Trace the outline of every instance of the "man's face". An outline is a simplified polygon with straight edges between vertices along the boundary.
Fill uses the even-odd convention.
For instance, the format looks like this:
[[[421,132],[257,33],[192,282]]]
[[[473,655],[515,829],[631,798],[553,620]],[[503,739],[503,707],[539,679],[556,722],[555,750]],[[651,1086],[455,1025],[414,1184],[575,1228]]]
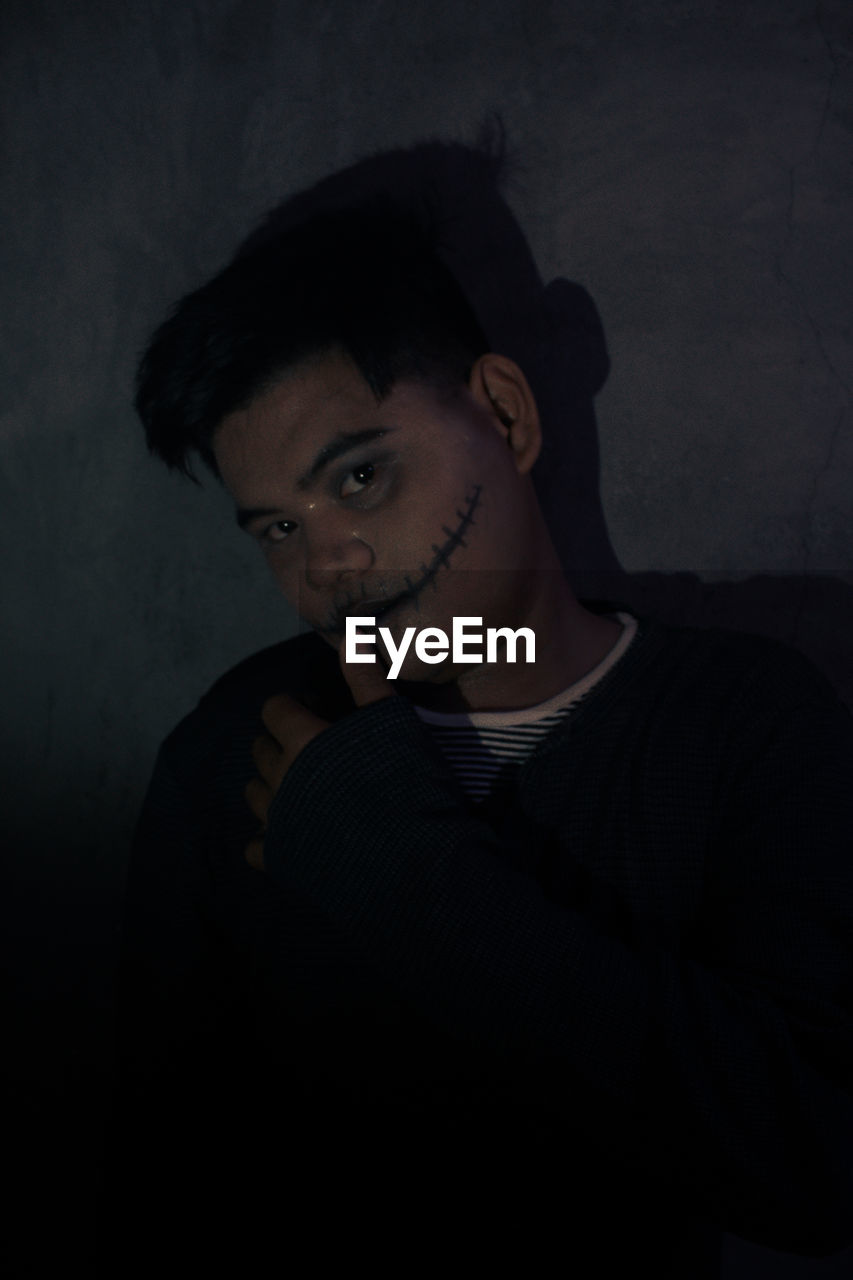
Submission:
[[[403,379],[380,404],[355,366],[344,354],[329,354],[299,365],[242,410],[227,416],[214,436],[214,451],[223,481],[236,501],[238,521],[262,549],[281,591],[307,622],[337,648],[342,644],[346,615],[372,616],[399,641],[405,627],[439,627],[450,636],[453,616],[480,616],[484,627],[524,625],[528,571],[535,564],[536,538],[528,460],[521,462],[507,443],[507,429],[487,393],[463,387],[454,395],[424,382]],[[444,681],[454,677],[451,661],[429,666],[418,661],[412,645],[401,672],[403,679]]]

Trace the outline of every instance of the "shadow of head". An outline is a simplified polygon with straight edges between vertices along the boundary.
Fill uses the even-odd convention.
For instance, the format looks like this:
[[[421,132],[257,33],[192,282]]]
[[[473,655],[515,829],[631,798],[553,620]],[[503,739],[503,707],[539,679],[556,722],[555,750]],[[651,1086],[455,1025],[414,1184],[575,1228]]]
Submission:
[[[609,361],[602,324],[592,298],[581,284],[561,278],[544,283],[530,248],[503,192],[515,164],[508,159],[505,133],[499,118],[486,123],[474,145],[434,140],[373,155],[327,177],[276,206],[240,246],[235,257],[242,257],[319,214],[397,210],[413,218],[461,287],[492,349],[510,357],[523,369],[534,392],[543,424],[544,446],[533,473],[534,483],[566,574],[620,573],[609,539],[599,499],[599,454],[593,399],[608,377]]]

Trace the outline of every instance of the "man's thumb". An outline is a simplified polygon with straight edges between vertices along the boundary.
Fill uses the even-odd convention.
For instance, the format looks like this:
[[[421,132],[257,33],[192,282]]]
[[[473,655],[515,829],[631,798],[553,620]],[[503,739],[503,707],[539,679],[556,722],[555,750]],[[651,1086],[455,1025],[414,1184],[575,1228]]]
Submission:
[[[347,662],[345,658],[345,647],[341,645],[338,652],[341,669],[357,707],[361,707],[396,695],[395,682],[388,679],[385,665],[378,659],[372,663]]]

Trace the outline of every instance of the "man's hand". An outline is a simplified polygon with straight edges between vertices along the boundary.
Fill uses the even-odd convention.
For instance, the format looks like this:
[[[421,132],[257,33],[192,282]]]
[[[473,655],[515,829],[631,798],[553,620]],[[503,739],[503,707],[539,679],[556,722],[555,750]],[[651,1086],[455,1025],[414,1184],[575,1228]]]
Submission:
[[[330,723],[317,716],[288,694],[279,694],[269,698],[262,706],[262,720],[267,731],[254,741],[251,754],[259,774],[247,784],[244,794],[250,808],[260,822],[260,831],[245,849],[245,856],[250,865],[258,870],[263,870],[263,844],[269,807],[290,765],[307,744]]]
[[[263,849],[269,807],[290,766],[307,744],[327,727],[329,722],[316,715],[288,694],[276,694],[263,704],[262,719],[267,732],[258,737],[253,744],[252,756],[259,775],[247,784],[244,794],[251,810],[259,821],[260,831],[245,848],[245,858],[254,869],[264,870]],[[395,695],[394,683],[386,679],[386,670],[380,662],[373,664],[346,664],[343,643],[339,651],[341,668],[357,707]]]

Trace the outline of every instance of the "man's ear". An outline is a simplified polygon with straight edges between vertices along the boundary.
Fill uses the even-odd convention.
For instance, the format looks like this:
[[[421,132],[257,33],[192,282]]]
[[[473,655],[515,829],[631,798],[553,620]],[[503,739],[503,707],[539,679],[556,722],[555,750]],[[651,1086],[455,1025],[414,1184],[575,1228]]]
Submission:
[[[514,455],[516,466],[520,474],[527,474],[532,468],[541,449],[541,425],[536,401],[525,375],[517,364],[509,358],[496,353],[486,353],[478,358],[471,371],[468,388],[477,402],[491,417],[495,427],[506,440]]]

